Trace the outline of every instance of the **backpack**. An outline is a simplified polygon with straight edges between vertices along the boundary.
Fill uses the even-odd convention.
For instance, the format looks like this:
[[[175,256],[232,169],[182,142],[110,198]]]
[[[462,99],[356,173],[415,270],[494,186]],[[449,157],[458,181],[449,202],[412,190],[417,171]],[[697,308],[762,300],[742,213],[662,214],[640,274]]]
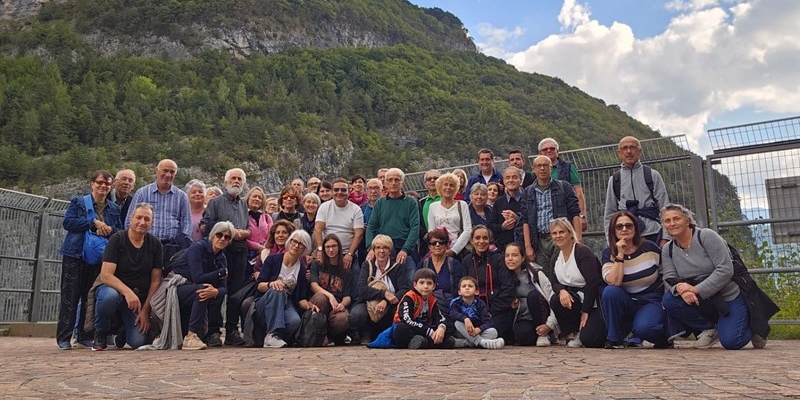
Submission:
[[[654,202],[654,208],[655,206],[658,210],[660,207],[656,198],[654,194],[654,183],[653,179],[652,170],[648,165],[642,165],[644,174],[645,182],[649,190]],[[621,171],[618,171],[613,174],[612,183],[612,187],[616,198],[616,202],[619,203],[621,190]]]
[[[321,347],[327,334],[327,317],[325,314],[308,309],[303,313],[301,328],[298,335],[297,342],[298,346],[303,347]]]
[[[744,276],[750,277],[750,275],[745,264],[738,251],[733,247],[725,241],[729,251],[733,266],[733,278]],[[673,255],[674,244],[674,239],[670,241],[668,252],[671,259]],[[701,235],[702,229],[698,229],[697,236],[698,242],[702,248],[703,245]]]
[[[172,255],[166,264],[163,269],[163,276],[166,276],[176,268],[188,265],[188,258],[185,254],[188,252],[188,248],[185,248],[178,251]]]

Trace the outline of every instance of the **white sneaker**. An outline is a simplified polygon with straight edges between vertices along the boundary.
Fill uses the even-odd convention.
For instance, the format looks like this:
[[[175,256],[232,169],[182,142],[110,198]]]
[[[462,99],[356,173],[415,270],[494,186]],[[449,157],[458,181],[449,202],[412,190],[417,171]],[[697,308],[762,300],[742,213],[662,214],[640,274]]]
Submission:
[[[757,334],[753,334],[751,338],[751,342],[754,348],[756,349],[760,349],[765,347],[767,343],[767,339]]]
[[[574,348],[579,348],[583,346],[578,333],[575,338],[571,340],[567,343],[567,347]],[[538,341],[537,339],[537,343],[538,345]]]
[[[266,336],[263,347],[266,348],[279,348],[286,347],[287,343],[284,340],[280,339],[277,335],[273,333]]]
[[[549,336],[538,336],[536,343],[536,347],[547,347],[551,346],[551,344]]]
[[[496,339],[482,339],[480,343],[480,346],[487,349],[500,349],[504,347],[505,343],[503,338],[498,338]]]
[[[695,348],[706,349],[712,347],[718,340],[718,334],[717,329],[707,329],[702,332],[698,335],[696,340],[693,346]]]
[[[184,350],[203,350],[207,348],[207,346],[195,333],[191,333],[186,336],[183,341],[181,348]]]

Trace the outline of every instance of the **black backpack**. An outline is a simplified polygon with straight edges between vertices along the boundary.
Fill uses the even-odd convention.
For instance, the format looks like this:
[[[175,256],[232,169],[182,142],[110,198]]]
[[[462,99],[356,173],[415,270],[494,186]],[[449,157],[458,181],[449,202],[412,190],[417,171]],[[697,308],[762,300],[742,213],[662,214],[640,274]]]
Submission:
[[[652,170],[648,165],[642,165],[645,182],[649,190],[654,202],[654,206],[657,208],[661,208],[654,194],[654,183],[653,179]],[[612,187],[616,198],[616,202],[619,203],[621,190],[621,171],[618,171],[613,174],[612,183]],[[641,206],[644,206],[643,202]]]
[[[327,316],[322,313],[308,309],[303,313],[301,328],[298,335],[297,344],[301,347],[320,347],[322,346],[327,333]]]

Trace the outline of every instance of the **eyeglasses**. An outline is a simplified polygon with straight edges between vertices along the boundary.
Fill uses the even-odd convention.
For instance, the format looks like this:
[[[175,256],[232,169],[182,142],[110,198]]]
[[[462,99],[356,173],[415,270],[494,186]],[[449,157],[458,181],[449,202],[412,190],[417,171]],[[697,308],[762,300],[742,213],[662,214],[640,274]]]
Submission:
[[[225,241],[230,241],[232,237],[231,235],[222,233],[223,232],[216,232],[214,236],[218,239],[222,239]]]
[[[424,180],[431,182],[435,182],[438,178],[439,177],[429,177]]]
[[[287,194],[282,196],[282,199],[287,200],[294,199],[298,198],[294,195]]]
[[[333,245],[328,245],[324,246],[325,249],[328,250],[326,249],[334,250],[339,248],[339,246],[335,244]]]
[[[373,191],[377,191],[381,190],[381,188],[377,186],[369,186],[368,185],[367,190]]]
[[[93,182],[99,186],[103,186],[108,187],[112,186],[112,182],[99,180],[96,180]]]
[[[534,168],[543,169],[551,167],[551,164],[536,164],[535,163]]]
[[[348,191],[348,189],[346,188],[334,188],[331,190],[335,193],[347,193]]]
[[[295,239],[291,239],[293,240],[290,240],[290,244],[295,247],[300,248],[305,248],[305,245],[301,242]]]
[[[392,183],[397,183],[401,182],[401,179],[399,178],[385,178],[385,182]]]
[[[622,146],[624,147],[619,147],[619,151],[621,152],[636,151],[640,149],[640,146]]]
[[[540,149],[541,152],[552,152],[558,150],[554,147],[548,147]]]
[[[447,241],[443,240],[431,240],[433,241],[429,241],[429,245],[432,246],[443,246],[447,244]]]
[[[618,231],[629,230],[633,230],[634,226],[634,224],[632,223],[621,223],[615,225],[615,230]]]

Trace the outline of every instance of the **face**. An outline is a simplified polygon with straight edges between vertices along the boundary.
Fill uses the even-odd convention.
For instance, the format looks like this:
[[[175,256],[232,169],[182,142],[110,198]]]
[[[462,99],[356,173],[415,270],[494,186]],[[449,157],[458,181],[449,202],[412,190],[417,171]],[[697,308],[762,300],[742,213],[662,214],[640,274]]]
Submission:
[[[143,234],[148,232],[152,226],[153,222],[153,213],[151,209],[144,207],[140,207],[135,209],[134,213],[131,218],[131,229],[140,234]]]
[[[101,174],[93,180],[91,184],[92,193],[93,197],[98,198],[104,199],[109,193],[111,189],[113,182],[112,178],[104,178]]]
[[[314,199],[309,198],[309,199],[304,200],[303,205],[304,208],[307,213],[315,214],[318,209],[318,205]]]
[[[487,187],[487,202],[492,202],[493,204],[495,200],[496,200],[499,195],[499,191],[498,186],[494,185],[492,185]]]
[[[391,249],[386,246],[378,245],[380,246],[373,246],[374,254],[376,259],[383,265],[389,258],[391,254]]]
[[[296,179],[292,181],[291,186],[293,186],[297,191],[303,193],[304,183],[303,181],[299,179]]]
[[[466,297],[474,297],[477,293],[477,289],[472,281],[468,280],[461,281],[459,288],[459,295]]]
[[[431,294],[435,288],[435,282],[430,279],[419,279],[414,282],[414,288],[423,296],[427,296]]]
[[[398,195],[402,188],[402,181],[400,175],[396,173],[387,173],[385,180],[385,186],[388,193],[394,195]]]
[[[682,235],[690,229],[690,220],[677,210],[666,210],[662,217],[662,225],[667,231],[673,237]]]
[[[470,200],[473,205],[481,207],[486,205],[487,201],[487,193],[481,190],[475,190],[470,196]]]
[[[489,250],[490,242],[490,238],[488,230],[482,228],[473,230],[471,239],[471,243],[473,247],[478,253],[482,254]]]
[[[118,196],[123,198],[128,196],[131,192],[135,184],[135,175],[132,171],[128,170],[123,170],[118,172],[114,181],[114,187]]]
[[[247,203],[250,210],[256,211],[260,210],[263,204],[264,198],[262,191],[256,190],[250,194],[249,198]]]
[[[225,182],[228,193],[233,196],[238,196],[241,192],[242,188],[244,184],[244,177],[239,171],[234,171],[229,174],[228,178]]]
[[[552,169],[551,162],[549,158],[540,156],[535,158],[533,164],[533,169],[534,173],[539,181],[549,181]]]
[[[218,196],[218,194],[212,191],[210,191],[206,193],[206,198],[205,200],[206,204],[212,199]]]
[[[367,184],[367,194],[369,201],[375,202],[380,196],[381,194],[381,186],[379,182],[373,181]]]
[[[330,200],[333,196],[332,195],[332,190],[325,187],[320,187],[318,193],[318,194],[320,198],[323,202]]]
[[[615,235],[618,240],[632,241],[635,234],[635,230],[634,221],[628,217],[623,215],[616,219],[615,226]]]
[[[359,193],[363,191],[364,189],[365,182],[361,179],[357,179],[353,182],[352,183],[353,190]]]
[[[521,179],[519,175],[511,171],[507,171],[504,175],[503,181],[506,189],[508,192],[513,193],[518,189],[521,183]]]
[[[505,253],[505,263],[507,268],[511,271],[516,271],[520,269],[524,260],[519,248],[516,246],[507,246]]]
[[[446,180],[441,183],[440,188],[440,192],[439,194],[443,197],[448,199],[452,199],[455,195],[457,191],[457,187],[456,183],[448,180]]]
[[[629,138],[631,139],[624,139],[619,143],[618,150],[618,155],[623,163],[629,166],[636,164],[639,160],[642,151],[639,143],[635,139]]]
[[[348,201],[349,189],[347,184],[343,182],[338,182],[333,184],[333,197],[335,201],[338,205],[343,206]]]
[[[297,197],[294,192],[290,191],[288,191],[282,195],[282,204],[285,209],[290,210],[294,210],[296,206],[298,203]]]
[[[341,252],[338,243],[334,240],[331,239],[326,242],[325,243],[323,247],[324,247],[325,254],[330,258],[336,258],[338,254],[342,253]]]
[[[178,169],[176,163],[170,160],[162,160],[158,165],[156,169],[157,183],[158,187],[166,187],[171,186],[173,182]]]
[[[202,203],[206,201],[206,194],[202,187],[196,186],[192,186],[189,191],[188,195],[190,203],[194,204],[198,204]]]
[[[275,231],[274,240],[277,245],[282,247],[285,246],[289,235],[289,233],[286,227],[284,226],[278,226]]]
[[[425,176],[425,180],[424,185],[426,189],[430,191],[434,191],[436,188],[435,183],[438,178],[439,178],[439,174],[434,173],[430,173]]]
[[[308,194],[309,193],[316,192],[317,188],[319,185],[321,181],[319,179],[315,178],[310,178],[307,184],[308,191],[307,189]]]
[[[431,238],[428,242],[429,248],[432,254],[437,255],[441,255],[445,253],[447,249],[447,240],[435,238]]]
[[[268,200],[267,199],[267,204],[266,209],[267,213],[271,213],[269,214],[275,213],[279,211],[279,208],[277,199],[272,198]]]
[[[221,231],[214,234],[211,238],[212,246],[214,250],[218,251],[224,249],[230,242],[232,238],[230,232],[226,231]]]
[[[385,182],[386,172],[387,171],[381,170],[379,172],[378,170],[377,176],[378,178],[382,183]]]
[[[460,188],[465,188],[467,183],[467,180],[466,175],[459,173],[458,173],[455,175],[459,178]]]
[[[514,166],[521,169],[524,168],[525,163],[524,159],[520,153],[513,153],[509,155],[508,160],[508,165],[513,166]]]
[[[301,256],[305,250],[306,246],[296,237],[289,239],[286,248],[287,252],[295,256]]]
[[[546,156],[551,159],[551,162],[555,162],[558,156],[558,151],[555,143],[551,142],[544,142],[539,150],[539,154]]]
[[[480,153],[478,160],[479,167],[482,173],[486,175],[491,174],[493,170],[494,165],[492,156],[488,153]]]
[[[559,225],[553,225],[550,232],[552,240],[555,245],[559,247],[567,247],[573,245],[573,240],[569,232],[565,229]]]

